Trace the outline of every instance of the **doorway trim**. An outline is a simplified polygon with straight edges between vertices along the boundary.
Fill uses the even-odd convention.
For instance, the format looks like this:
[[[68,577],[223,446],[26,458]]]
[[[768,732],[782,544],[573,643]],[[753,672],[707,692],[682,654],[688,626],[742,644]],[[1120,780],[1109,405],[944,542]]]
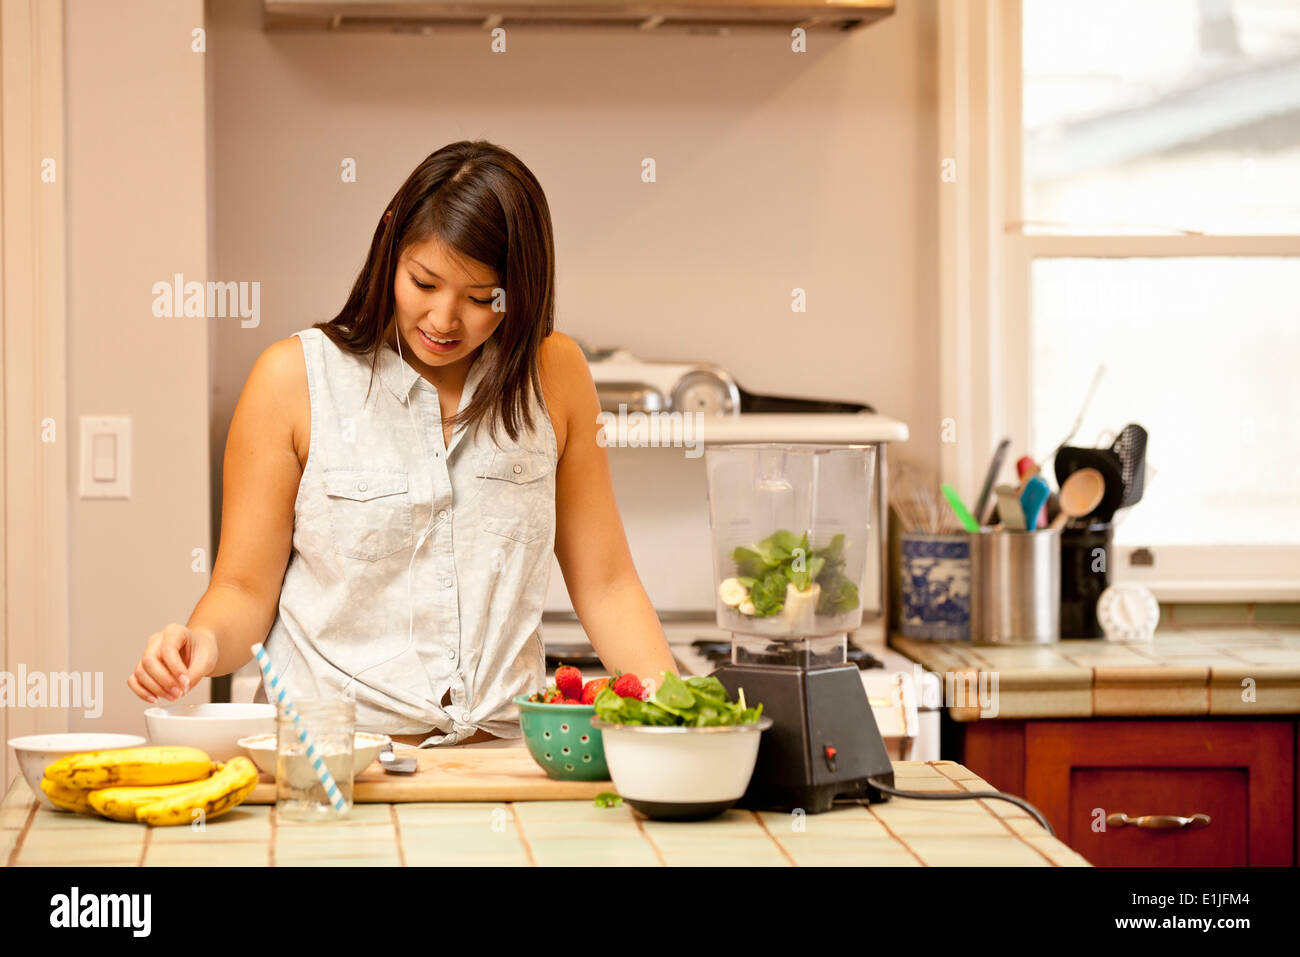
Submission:
[[[64,0],[0,0],[0,291],[0,500],[3,510],[0,538],[0,644],[3,654],[0,680],[11,682],[18,706],[0,708],[0,791],[6,791],[18,769],[6,742],[13,736],[68,730],[66,707],[27,707],[26,688],[17,684],[19,666],[49,676],[69,669],[68,525],[70,444],[78,434],[67,418],[65,152],[64,133]]]

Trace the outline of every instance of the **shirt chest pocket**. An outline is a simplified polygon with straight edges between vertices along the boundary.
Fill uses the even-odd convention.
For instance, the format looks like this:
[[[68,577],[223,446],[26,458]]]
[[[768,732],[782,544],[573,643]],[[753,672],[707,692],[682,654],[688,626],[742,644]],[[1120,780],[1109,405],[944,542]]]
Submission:
[[[376,561],[412,547],[414,538],[412,504],[408,488],[408,475],[404,470],[333,468],[324,470],[323,483],[328,501],[329,524],[334,550],[345,557],[366,561]]]
[[[485,453],[476,467],[475,476],[480,482],[480,522],[483,530],[523,543],[529,543],[549,533],[554,521],[553,467],[547,455],[541,450],[518,449]]]

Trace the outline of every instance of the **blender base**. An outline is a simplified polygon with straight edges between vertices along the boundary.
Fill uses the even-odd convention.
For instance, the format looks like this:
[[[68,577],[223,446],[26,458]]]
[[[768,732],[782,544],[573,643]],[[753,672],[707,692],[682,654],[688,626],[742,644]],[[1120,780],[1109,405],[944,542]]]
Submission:
[[[862,797],[879,804],[890,796],[867,783],[870,777],[892,786],[894,781],[892,765],[856,666],[848,664],[814,668],[785,665],[727,663],[713,672],[734,699],[743,687],[747,702],[763,702],[763,714],[772,718],[774,725],[763,733],[755,768],[749,787],[737,805],[744,808],[821,813],[831,809],[836,796]]]

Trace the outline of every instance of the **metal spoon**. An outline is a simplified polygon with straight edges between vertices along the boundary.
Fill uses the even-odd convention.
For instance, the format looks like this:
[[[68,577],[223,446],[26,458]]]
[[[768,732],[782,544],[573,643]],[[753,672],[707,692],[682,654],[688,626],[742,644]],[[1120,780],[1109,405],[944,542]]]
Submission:
[[[1096,509],[1101,502],[1106,490],[1105,480],[1100,472],[1093,468],[1083,468],[1071,473],[1062,485],[1058,497],[1060,511],[1049,527],[1054,530],[1061,530],[1069,519],[1086,516]]]
[[[414,773],[417,768],[417,760],[411,757],[397,758],[390,742],[385,744],[379,755],[380,762],[386,773],[409,774]]]

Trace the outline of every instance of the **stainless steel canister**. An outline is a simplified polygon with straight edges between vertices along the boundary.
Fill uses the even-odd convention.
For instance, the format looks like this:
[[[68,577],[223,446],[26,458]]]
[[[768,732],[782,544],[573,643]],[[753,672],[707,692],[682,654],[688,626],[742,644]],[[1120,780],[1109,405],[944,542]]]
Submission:
[[[982,531],[971,535],[971,594],[970,639],[973,644],[1038,644],[1056,642],[1059,638],[1060,591],[1060,532],[1055,530],[1020,531],[1003,529]]]

